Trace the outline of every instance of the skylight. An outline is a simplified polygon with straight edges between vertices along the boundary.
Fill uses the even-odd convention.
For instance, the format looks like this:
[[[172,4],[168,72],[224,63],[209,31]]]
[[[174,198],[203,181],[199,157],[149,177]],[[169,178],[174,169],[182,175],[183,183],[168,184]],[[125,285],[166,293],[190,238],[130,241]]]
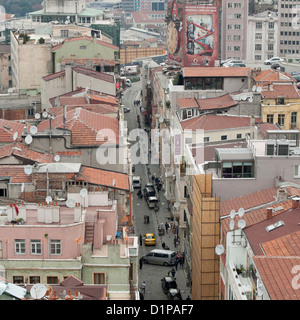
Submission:
[[[281,220],[277,222],[268,226],[265,228],[267,232],[269,232],[280,227],[285,225],[283,221]]]

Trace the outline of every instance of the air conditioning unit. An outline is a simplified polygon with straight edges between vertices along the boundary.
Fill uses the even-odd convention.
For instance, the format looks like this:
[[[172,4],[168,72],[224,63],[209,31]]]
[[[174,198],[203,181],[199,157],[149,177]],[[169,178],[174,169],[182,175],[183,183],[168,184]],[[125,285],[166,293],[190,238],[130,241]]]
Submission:
[[[277,141],[276,150],[276,154],[279,156],[288,156],[289,154],[289,141],[287,140],[279,140]]]
[[[276,144],[275,140],[270,140],[266,141],[266,155],[274,156],[275,154],[275,148]]]
[[[173,181],[177,180],[176,179],[176,175],[174,174],[173,174]]]

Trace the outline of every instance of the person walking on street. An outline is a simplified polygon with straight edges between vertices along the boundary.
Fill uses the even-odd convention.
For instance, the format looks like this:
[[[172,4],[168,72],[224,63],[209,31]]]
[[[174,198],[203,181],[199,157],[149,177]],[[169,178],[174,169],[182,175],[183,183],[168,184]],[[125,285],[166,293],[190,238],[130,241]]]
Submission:
[[[143,259],[141,258],[140,257],[139,264],[140,269],[142,269]]]
[[[174,268],[172,268],[171,272],[173,279],[175,276],[176,272]]]
[[[143,284],[142,282],[141,288],[143,295],[145,295],[146,285],[145,281],[143,281]]]
[[[175,260],[175,266],[177,272],[178,261],[177,256]]]
[[[177,236],[175,234],[174,239],[174,246],[176,249],[177,240]]]
[[[165,242],[162,243],[162,248],[165,249]]]
[[[139,240],[141,247],[142,245],[142,235],[140,233]]]
[[[169,226],[167,221],[165,224],[166,232],[168,235],[168,230]]]

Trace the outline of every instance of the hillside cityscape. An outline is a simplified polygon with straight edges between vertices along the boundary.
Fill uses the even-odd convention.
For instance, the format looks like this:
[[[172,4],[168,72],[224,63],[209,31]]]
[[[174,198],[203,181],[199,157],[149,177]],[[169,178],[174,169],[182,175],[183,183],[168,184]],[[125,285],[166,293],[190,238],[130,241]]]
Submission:
[[[0,1],[0,300],[91,300],[102,301],[157,300],[146,315],[167,314],[157,305],[176,301],[171,312],[192,316],[194,300],[300,300],[299,282],[300,236],[299,226],[300,196],[300,1],[278,0],[38,0]],[[105,314],[142,315],[140,308],[124,309],[109,306]]]

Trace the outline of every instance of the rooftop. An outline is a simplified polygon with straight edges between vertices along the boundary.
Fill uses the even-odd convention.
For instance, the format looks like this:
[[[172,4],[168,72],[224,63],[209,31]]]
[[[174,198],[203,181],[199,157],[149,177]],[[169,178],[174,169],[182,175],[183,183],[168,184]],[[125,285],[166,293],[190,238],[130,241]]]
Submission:
[[[228,67],[230,68],[224,67],[201,67],[197,68],[191,67],[187,67],[183,68],[183,74],[184,78],[189,77],[246,77],[250,75],[250,71],[251,69],[247,67]]]

